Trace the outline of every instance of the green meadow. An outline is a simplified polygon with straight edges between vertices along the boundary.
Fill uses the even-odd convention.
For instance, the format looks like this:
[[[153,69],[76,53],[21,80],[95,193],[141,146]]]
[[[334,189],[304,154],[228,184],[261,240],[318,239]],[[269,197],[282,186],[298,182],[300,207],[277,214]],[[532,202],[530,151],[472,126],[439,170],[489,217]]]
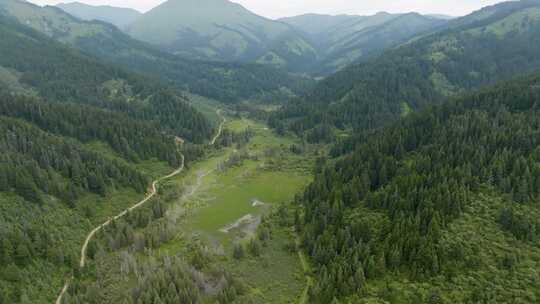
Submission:
[[[293,154],[288,147],[293,144],[300,144],[297,139],[277,136],[263,124],[244,118],[228,117],[224,128],[238,132],[250,128],[255,134],[247,145],[241,149],[248,152],[252,158],[244,160],[239,164],[223,169],[218,165],[237,152],[237,147],[226,148],[213,152],[205,159],[194,164],[182,175],[170,181],[166,189],[181,189],[180,194],[170,205],[168,216],[175,219],[178,225],[179,235],[176,239],[163,245],[158,251],[170,254],[185,254],[189,245],[195,240],[201,241],[220,257],[213,262],[230,271],[248,285],[248,292],[241,298],[249,303],[296,303],[304,290],[306,282],[298,254],[288,249],[286,245],[294,244],[295,236],[290,229],[282,227],[275,223],[272,224],[272,237],[264,244],[261,255],[257,257],[249,255],[239,261],[232,258],[233,244],[247,244],[256,235],[257,227],[263,217],[268,219],[281,204],[290,202],[312,179],[311,170],[316,153],[308,152],[302,156]]]

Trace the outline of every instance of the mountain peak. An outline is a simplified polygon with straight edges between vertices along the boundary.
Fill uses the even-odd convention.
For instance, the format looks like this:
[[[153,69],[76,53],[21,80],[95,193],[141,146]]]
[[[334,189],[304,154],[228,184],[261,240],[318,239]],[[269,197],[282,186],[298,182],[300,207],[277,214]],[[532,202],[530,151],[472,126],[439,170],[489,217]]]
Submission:
[[[111,23],[119,28],[123,28],[131,23],[141,15],[141,13],[131,8],[124,8],[109,6],[108,5],[94,6],[79,2],[72,2],[68,3],[61,3],[55,6],[67,13],[82,20],[88,20],[86,21],[96,20]]]

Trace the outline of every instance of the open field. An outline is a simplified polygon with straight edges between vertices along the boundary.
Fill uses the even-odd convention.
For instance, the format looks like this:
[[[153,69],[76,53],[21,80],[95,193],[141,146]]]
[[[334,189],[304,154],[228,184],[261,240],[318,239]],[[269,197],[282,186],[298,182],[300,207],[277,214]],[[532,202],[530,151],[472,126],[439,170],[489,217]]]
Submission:
[[[240,131],[250,128],[255,131],[255,135],[244,149],[255,158],[243,160],[241,164],[224,170],[218,168],[227,158],[238,152],[233,148],[228,148],[193,166],[187,176],[177,179],[177,183],[184,188],[191,194],[189,198],[180,198],[170,211],[184,216],[181,222],[184,231],[196,233],[215,241],[219,241],[221,245],[230,245],[230,241],[246,233],[246,229],[233,229],[227,233],[221,230],[248,215],[258,218],[280,203],[290,201],[310,180],[310,175],[304,170],[277,170],[275,164],[288,159],[292,161],[297,157],[288,151],[288,146],[294,143],[293,139],[275,136],[265,125],[244,118],[240,119],[229,119],[224,128],[231,130]],[[266,156],[264,151],[275,150],[275,155]]]
[[[194,240],[200,240],[219,256],[216,262],[247,283],[250,291],[241,298],[251,303],[296,303],[305,288],[305,279],[301,264],[297,254],[286,249],[286,245],[294,243],[294,235],[288,229],[277,226],[272,229],[272,238],[266,242],[260,257],[247,256],[241,260],[234,260],[232,256],[233,244],[239,243],[246,244],[255,234],[263,216],[269,214],[281,204],[292,200],[310,181],[313,155],[296,155],[290,152],[289,146],[296,143],[295,139],[276,136],[264,125],[245,118],[234,118],[228,117],[225,129],[241,132],[249,127],[256,134],[242,150],[247,152],[251,157],[234,166],[220,169],[220,164],[239,151],[234,147],[215,152],[209,158],[194,165],[184,176],[175,178],[168,185],[184,189],[183,195],[170,206],[168,216],[177,222],[181,236],[161,247],[159,251],[169,254],[186,254],[186,247]]]

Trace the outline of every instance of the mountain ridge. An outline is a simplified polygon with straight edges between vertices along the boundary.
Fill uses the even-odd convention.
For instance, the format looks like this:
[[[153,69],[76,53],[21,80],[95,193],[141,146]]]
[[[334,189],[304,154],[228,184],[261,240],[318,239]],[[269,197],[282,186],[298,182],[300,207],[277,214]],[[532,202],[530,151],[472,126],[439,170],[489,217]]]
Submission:
[[[101,5],[95,6],[89,5],[79,2],[70,2],[68,3],[60,3],[55,6],[80,19],[89,21],[93,20],[97,20],[110,23],[121,29],[130,24],[143,14],[135,9],[117,7],[106,5]]]
[[[267,98],[271,96],[282,98],[297,94],[309,86],[311,81],[303,77],[294,76],[280,70],[256,64],[224,63],[191,60],[179,57],[159,50],[149,44],[136,40],[110,24],[100,21],[88,21],[80,20],[57,7],[50,6],[42,7],[26,2],[15,0],[0,1],[0,13],[16,19],[20,22],[58,41],[74,47],[89,55],[114,64],[118,64],[135,71],[153,76],[173,85],[178,89],[217,99],[226,102],[237,102],[244,99],[250,99]]]
[[[301,101],[286,106],[278,116],[300,119],[291,126],[297,131],[313,128],[313,117],[308,118],[299,113],[315,112],[314,117],[323,116],[325,121],[329,121],[340,128],[353,128],[361,130],[378,128],[392,122],[413,110],[419,109],[435,101],[521,74],[535,71],[540,68],[540,44],[538,40],[540,29],[540,0],[504,3],[483,9],[464,17],[453,20],[438,30],[395,48],[386,51],[372,60],[347,67],[323,80]]]
[[[250,62],[255,61],[270,54],[279,57],[280,61],[270,61],[266,63],[281,66],[288,66],[295,69],[293,65],[300,66],[305,57],[316,57],[316,51],[289,25],[260,16],[248,10],[239,4],[226,0],[184,1],[169,0],[150,10],[128,27],[126,31],[135,38],[157,45],[170,52],[198,59]]]

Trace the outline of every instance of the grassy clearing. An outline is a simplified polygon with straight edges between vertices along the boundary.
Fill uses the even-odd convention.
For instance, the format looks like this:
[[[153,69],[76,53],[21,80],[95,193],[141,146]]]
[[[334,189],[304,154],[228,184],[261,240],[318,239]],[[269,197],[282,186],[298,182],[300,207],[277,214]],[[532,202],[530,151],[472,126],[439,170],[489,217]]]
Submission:
[[[228,235],[218,230],[231,223],[248,214],[256,215],[260,215],[267,209],[263,207],[252,206],[253,200],[258,200],[267,204],[278,204],[289,200],[293,198],[294,194],[306,184],[308,180],[305,176],[279,172],[267,172],[254,168],[255,164],[250,162],[244,166],[230,170],[222,174],[217,177],[215,186],[208,190],[208,195],[216,198],[210,201],[190,218],[187,223],[194,231],[203,231],[221,239],[227,239]]]
[[[263,249],[261,257],[255,257],[249,256],[240,260],[229,259],[224,265],[231,272],[244,279],[250,289],[249,293],[237,302],[244,303],[274,303],[278,304],[291,303],[297,303],[305,286],[305,282],[303,269],[297,254],[286,249],[287,245],[294,241],[294,237],[288,229],[276,227],[272,231],[272,238]]]
[[[255,131],[255,135],[246,148],[250,154],[258,154],[258,160],[245,160],[241,165],[230,168],[222,172],[217,170],[218,164],[234,153],[234,149],[226,149],[224,152],[195,165],[185,180],[189,181],[184,186],[189,192],[194,186],[198,187],[191,198],[179,202],[183,207],[188,209],[189,215],[182,224],[186,231],[201,233],[205,237],[222,242],[226,247],[237,236],[218,231],[224,227],[247,215],[260,216],[266,212],[272,206],[288,201],[310,181],[310,174],[301,168],[310,168],[311,161],[301,162],[305,157],[295,155],[287,151],[287,147],[294,143],[294,139],[275,136],[265,125],[242,118],[240,119],[229,119],[225,128],[241,131],[249,127]],[[282,149],[274,156],[265,156],[264,152],[269,149]],[[264,206],[252,206],[254,199],[263,202]],[[199,179],[200,185],[196,184]]]
[[[193,94],[187,94],[188,98],[192,101],[191,105],[204,115],[213,125],[217,127],[222,120],[220,116],[216,113],[216,109],[223,107],[218,101],[205,97]]]
[[[247,282],[249,292],[241,299],[251,303],[296,303],[304,290],[306,282],[302,265],[297,253],[286,249],[286,244],[294,244],[294,235],[285,228],[276,228],[261,257],[250,257],[237,261],[232,258],[232,247],[235,242],[245,242],[252,237],[261,218],[274,208],[293,199],[295,194],[302,190],[310,181],[314,155],[311,151],[304,155],[295,155],[288,149],[291,144],[297,143],[295,139],[276,136],[263,124],[243,118],[228,118],[225,128],[238,132],[249,128],[255,131],[255,135],[244,149],[257,158],[245,160],[239,165],[220,171],[217,166],[235,152],[236,148],[228,148],[215,153],[205,160],[194,164],[186,174],[171,181],[169,186],[184,189],[184,195],[173,202],[168,215],[177,218],[181,233],[177,239],[162,246],[158,252],[166,252],[170,254],[181,254],[186,252],[186,248],[194,239],[201,240],[215,250],[222,257],[216,262]],[[256,220],[245,224],[238,221],[247,216]],[[234,224],[240,225],[224,233],[223,229]],[[254,201],[264,204],[253,206]]]

